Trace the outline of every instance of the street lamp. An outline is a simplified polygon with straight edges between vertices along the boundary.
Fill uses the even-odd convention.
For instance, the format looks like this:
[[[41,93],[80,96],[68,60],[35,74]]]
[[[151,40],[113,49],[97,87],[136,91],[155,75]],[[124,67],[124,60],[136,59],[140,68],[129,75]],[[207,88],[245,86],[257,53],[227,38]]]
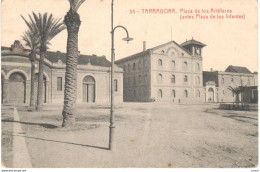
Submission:
[[[111,55],[111,97],[110,118],[109,135],[109,149],[111,150],[113,149],[113,145],[114,129],[115,128],[114,121],[114,63],[115,57],[114,40],[114,35],[115,31],[117,28],[121,28],[125,30],[128,37],[121,39],[128,42],[134,39],[132,38],[130,38],[128,32],[126,28],[120,25],[119,25],[115,27],[113,25],[113,1],[115,0],[112,0],[111,7],[111,38],[112,42]]]

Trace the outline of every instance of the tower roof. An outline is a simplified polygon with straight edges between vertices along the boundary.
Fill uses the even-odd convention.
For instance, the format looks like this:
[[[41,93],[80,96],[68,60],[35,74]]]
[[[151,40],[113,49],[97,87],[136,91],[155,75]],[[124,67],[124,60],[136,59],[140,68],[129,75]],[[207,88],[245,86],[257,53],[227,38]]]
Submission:
[[[184,46],[193,45],[198,45],[202,47],[206,46],[206,45],[200,42],[195,40],[192,38],[192,39],[187,41],[187,40],[183,43],[180,45],[184,47]]]

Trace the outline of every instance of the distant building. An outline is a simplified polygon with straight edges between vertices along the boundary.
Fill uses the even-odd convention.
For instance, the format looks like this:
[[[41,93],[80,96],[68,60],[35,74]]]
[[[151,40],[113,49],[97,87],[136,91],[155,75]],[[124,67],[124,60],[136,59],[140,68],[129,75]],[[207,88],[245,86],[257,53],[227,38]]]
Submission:
[[[253,103],[257,104],[258,102],[258,87],[256,86],[244,86],[243,88],[243,92],[241,94],[241,102],[244,103]]]
[[[258,86],[258,73],[254,73],[250,72],[246,67],[233,66],[231,65],[227,67],[227,68],[224,72],[218,71],[203,71],[203,85],[205,89],[206,94],[205,99],[206,102],[234,102],[235,100],[235,95],[228,88],[230,87],[235,88],[241,86],[245,87]],[[240,97],[241,99],[241,94]]]
[[[1,70],[2,92],[2,103],[29,103],[30,97],[31,63],[29,59],[29,51],[22,46],[19,41],[15,41],[11,47],[1,47]],[[105,56],[87,55],[80,55],[78,59],[77,92],[77,102],[82,103],[108,103],[110,100],[110,63]],[[62,104],[64,99],[65,69],[66,57],[66,53],[48,51],[44,62],[45,66],[44,71],[44,94],[43,98],[45,103],[57,103]],[[116,67],[115,70],[115,102],[123,102],[123,69]],[[36,77],[38,74],[38,61],[39,57],[37,54],[36,71]],[[35,91],[35,97],[37,94],[37,80],[36,78]]]
[[[144,41],[143,51],[116,61],[116,64],[124,69],[124,101],[130,101],[134,102],[145,101],[164,101],[177,103],[190,102],[201,102],[205,101],[205,96],[202,81],[202,48],[207,45],[192,39],[183,43],[180,45],[174,41],[163,44],[150,49],[146,49],[146,44]]]

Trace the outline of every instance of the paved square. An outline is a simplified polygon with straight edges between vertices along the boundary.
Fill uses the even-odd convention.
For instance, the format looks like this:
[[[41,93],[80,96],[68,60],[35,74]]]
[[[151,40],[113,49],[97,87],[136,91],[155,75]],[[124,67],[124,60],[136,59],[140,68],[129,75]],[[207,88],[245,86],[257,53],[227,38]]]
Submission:
[[[109,105],[80,105],[78,109],[78,113],[75,127],[68,129],[61,128],[62,118],[61,114],[62,106],[57,107],[53,105],[44,107],[44,111],[40,112],[31,111],[24,107],[18,107],[18,112],[21,122],[15,121],[21,124],[24,136],[33,167],[146,167],[253,167],[257,165],[258,161],[258,117],[257,112],[235,111],[231,111],[219,110],[217,104],[194,105],[174,105],[170,103],[126,103],[116,106],[115,115],[116,124],[115,135],[116,150],[111,151],[107,150],[108,146],[109,118]]]

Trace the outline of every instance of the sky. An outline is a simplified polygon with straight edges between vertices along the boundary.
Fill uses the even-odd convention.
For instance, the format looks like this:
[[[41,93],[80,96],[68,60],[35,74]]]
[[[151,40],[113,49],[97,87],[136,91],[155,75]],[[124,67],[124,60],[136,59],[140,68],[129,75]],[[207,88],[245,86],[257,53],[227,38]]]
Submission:
[[[192,38],[207,45],[202,51],[203,61],[203,70],[208,70],[212,69],[223,71],[230,65],[247,67],[252,72],[257,71],[258,67],[257,49],[258,47],[257,33],[258,29],[257,16],[257,0],[147,0],[114,0],[114,26],[122,25],[128,29],[129,35],[135,39],[127,44],[122,38],[126,37],[125,31],[121,29],[117,29],[115,33],[115,55],[116,60],[139,52],[143,50],[143,41],[146,41],[146,47],[151,48],[168,42],[173,40],[180,44]],[[79,49],[80,53],[90,55],[95,54],[99,56],[105,55],[109,61],[111,57],[111,0],[86,0],[82,5],[78,12],[81,19],[81,24],[79,34]],[[5,0],[1,2],[1,46],[11,46],[15,40],[21,40],[22,33],[28,28],[20,16],[22,15],[28,18],[28,16],[33,11],[37,13],[51,13],[58,18],[64,18],[69,8],[69,4],[68,0]],[[51,41],[50,50],[66,52],[67,33],[66,29]],[[225,18],[226,14],[220,13],[202,13],[202,11],[211,10],[211,8],[215,10],[221,8],[225,10],[232,10],[232,15],[244,15],[246,19],[231,19]],[[160,13],[152,14],[142,13],[143,9],[157,9],[161,10],[168,9],[174,9],[176,13]],[[200,10],[199,16],[209,16],[209,19],[196,19],[195,9]],[[210,19],[210,15],[223,15],[225,19]],[[180,19],[180,16],[187,16],[187,15],[195,17],[194,19]],[[135,14],[131,13],[135,10]]]

